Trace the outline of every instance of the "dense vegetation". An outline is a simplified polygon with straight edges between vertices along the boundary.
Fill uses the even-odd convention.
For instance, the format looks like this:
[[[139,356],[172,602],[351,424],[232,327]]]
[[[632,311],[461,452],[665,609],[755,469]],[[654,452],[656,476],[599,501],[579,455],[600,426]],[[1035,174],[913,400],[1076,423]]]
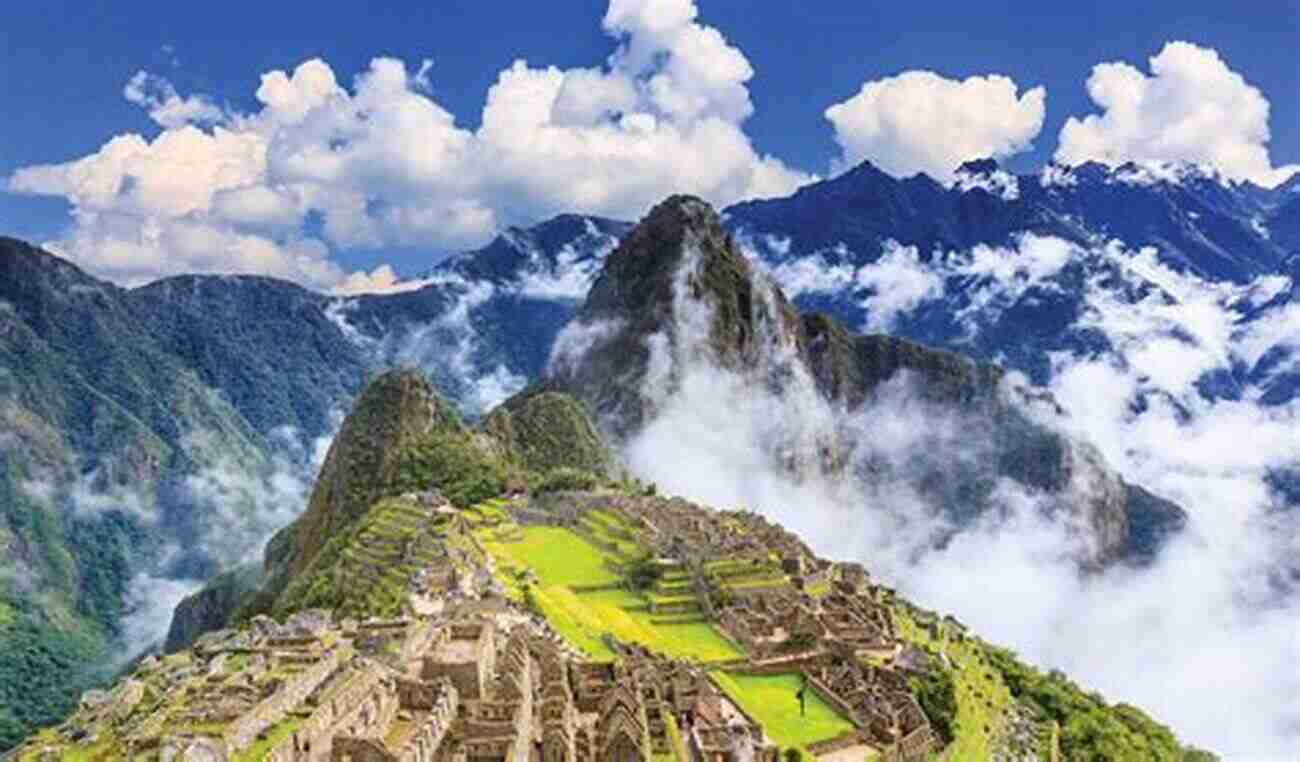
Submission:
[[[606,474],[613,460],[583,405],[572,396],[538,389],[531,389],[509,400],[490,414],[483,422],[482,429],[500,445],[506,457],[529,471],[544,474],[557,469],[566,468],[597,474]]]
[[[37,728],[60,719],[75,706],[81,692],[109,678],[107,667],[98,668],[108,653],[107,644],[120,633],[125,596],[135,570],[152,557],[156,545],[138,521],[116,510],[82,516],[55,511],[27,493],[21,486],[22,474],[15,464],[0,454],[0,556],[29,565],[16,576],[0,576],[0,750],[6,749]]]
[[[442,492],[455,506],[466,507],[498,495],[505,490],[512,473],[503,461],[475,442],[474,435],[466,431],[434,431],[416,440],[402,452],[395,488],[399,491],[415,491],[433,488]]]
[[[991,663],[998,671],[1014,697],[1025,702],[1044,718],[1059,725],[1061,753],[1067,762],[1092,762],[1100,760],[1163,760],[1171,762],[1210,762],[1217,757],[1207,752],[1181,746],[1168,728],[1156,722],[1139,709],[1126,704],[1110,705],[1100,696],[1083,690],[1058,671],[1042,672],[1019,661],[1011,651],[990,646],[986,650]]]
[[[0,611],[6,612],[4,619],[0,619],[0,749],[10,748],[37,728],[57,722],[75,708],[80,691],[98,684],[110,676],[106,669],[96,669],[90,666],[101,662],[105,655],[103,634],[92,628],[66,630],[42,620],[41,614],[21,597],[0,598]]]
[[[942,666],[932,659],[928,669],[923,674],[912,679],[911,683],[922,709],[930,721],[930,725],[945,746],[956,738],[956,719],[958,711],[955,682],[950,670]]]
[[[360,353],[324,314],[325,299],[290,284],[255,278],[186,278],[128,291],[88,276],[66,261],[12,239],[0,237],[0,602],[0,752],[38,724],[56,719],[102,677],[98,668],[111,655],[127,612],[127,593],[133,576],[155,560],[157,547],[170,542],[180,548],[174,568],[187,577],[212,572],[210,559],[192,542],[193,517],[175,488],[189,475],[218,462],[256,467],[271,450],[274,429],[288,424],[306,438],[325,432],[332,408],[356,392],[363,373]],[[120,490],[130,493],[131,508],[154,512],[149,527],[104,494]]]

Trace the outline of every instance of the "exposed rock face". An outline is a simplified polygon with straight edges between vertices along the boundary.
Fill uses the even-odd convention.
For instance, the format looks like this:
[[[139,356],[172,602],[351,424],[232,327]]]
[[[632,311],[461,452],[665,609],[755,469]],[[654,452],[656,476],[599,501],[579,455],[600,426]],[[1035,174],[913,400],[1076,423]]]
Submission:
[[[176,607],[164,645],[164,652],[173,653],[189,647],[202,634],[225,626],[239,607],[257,590],[262,578],[262,569],[254,563],[221,574],[207,583],[204,588],[182,600]]]
[[[877,406],[886,384],[905,383],[916,410],[952,421],[962,434],[961,458],[948,458],[941,449],[910,459],[907,470],[916,490],[953,517],[959,528],[989,508],[1000,479],[1008,479],[1043,498],[1044,510],[1060,515],[1081,533],[1081,562],[1088,566],[1150,558],[1164,536],[1180,527],[1186,518],[1180,509],[1124,482],[1104,462],[1098,450],[1051,427],[1032,408],[1058,413],[1054,402],[1008,386],[1001,368],[887,336],[853,334],[827,315],[801,315],[775,286],[750,266],[711,208],[697,198],[678,196],[657,205],[608,258],[577,318],[559,339],[545,386],[572,394],[590,406],[602,428],[617,440],[629,440],[648,424],[678,389],[683,375],[702,365],[744,380],[756,392],[786,398],[798,394],[817,396],[830,422],[811,437],[773,442],[772,453],[798,476],[814,470],[868,480],[880,478],[881,464],[854,458],[855,439],[871,433],[873,415],[891,415]]]

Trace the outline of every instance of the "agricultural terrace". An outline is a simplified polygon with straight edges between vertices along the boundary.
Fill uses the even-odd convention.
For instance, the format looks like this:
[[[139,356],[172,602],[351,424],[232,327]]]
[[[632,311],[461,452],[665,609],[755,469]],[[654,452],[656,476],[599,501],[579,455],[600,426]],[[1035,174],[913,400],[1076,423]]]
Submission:
[[[797,694],[802,684],[801,676],[796,673],[772,675],[749,675],[718,670],[709,675],[724,693],[759,723],[770,738],[781,748],[801,747],[840,736],[855,729],[851,722],[826,702],[810,687],[805,692],[806,715],[801,716]]]
[[[612,660],[614,655],[601,638],[606,632],[623,641],[638,643],[669,656],[707,662],[743,658],[742,652],[714,628],[702,615],[687,584],[670,575],[646,593],[633,592],[623,584],[622,567],[645,553],[619,515],[595,510],[585,515],[579,531],[551,526],[520,526],[509,521],[498,506],[488,505],[475,508],[476,536],[497,563],[497,576],[512,597],[537,607],[556,631],[595,660]],[[650,611],[653,599],[658,613]]]
[[[1002,729],[1002,718],[1009,716],[1014,700],[999,673],[987,659],[983,647],[975,638],[968,638],[962,641],[934,637],[931,631],[916,622],[907,607],[897,606],[892,613],[901,639],[945,654],[952,666],[956,703],[954,726],[954,741],[947,753],[951,760],[992,759],[997,746],[996,740]]]

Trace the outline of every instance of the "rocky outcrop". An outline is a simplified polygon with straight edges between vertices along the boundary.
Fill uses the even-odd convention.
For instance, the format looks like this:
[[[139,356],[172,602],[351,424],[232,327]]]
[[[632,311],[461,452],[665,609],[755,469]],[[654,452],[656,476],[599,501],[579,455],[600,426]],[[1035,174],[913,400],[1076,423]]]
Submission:
[[[237,611],[249,601],[251,595],[258,591],[262,578],[262,570],[257,564],[248,564],[219,575],[210,581],[199,591],[183,599],[175,610],[164,645],[165,653],[174,653],[191,646],[200,635],[226,626]]]

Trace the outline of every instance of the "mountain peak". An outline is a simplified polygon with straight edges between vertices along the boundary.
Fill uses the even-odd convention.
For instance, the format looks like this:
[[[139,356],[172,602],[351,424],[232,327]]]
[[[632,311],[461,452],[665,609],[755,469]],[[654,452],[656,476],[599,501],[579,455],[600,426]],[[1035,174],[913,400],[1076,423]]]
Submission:
[[[398,466],[397,459],[405,443],[434,429],[462,429],[463,425],[450,403],[444,400],[419,371],[400,369],[386,372],[374,378],[361,393],[330,447],[306,511],[295,526],[287,559],[274,559],[268,547],[267,568],[274,580],[278,571],[300,572],[334,533],[360,516],[391,486]]]
[[[714,228],[721,230],[721,219],[715,210],[705,201],[695,196],[679,194],[669,197],[651,209],[638,227],[644,227],[655,231],[669,233],[695,228]]]
[[[747,272],[748,265],[723,226],[720,215],[706,202],[694,196],[674,195],[656,205],[637,226],[630,231],[607,260],[589,295],[583,311],[587,317],[622,315],[638,320],[647,319],[659,323],[665,318],[672,301],[675,277],[686,255],[700,256],[705,269],[710,261],[725,261],[724,269]]]
[[[999,164],[994,158],[984,158],[974,159],[963,162],[957,169],[957,173],[966,173],[974,175],[991,174],[1000,170],[1001,168]]]

